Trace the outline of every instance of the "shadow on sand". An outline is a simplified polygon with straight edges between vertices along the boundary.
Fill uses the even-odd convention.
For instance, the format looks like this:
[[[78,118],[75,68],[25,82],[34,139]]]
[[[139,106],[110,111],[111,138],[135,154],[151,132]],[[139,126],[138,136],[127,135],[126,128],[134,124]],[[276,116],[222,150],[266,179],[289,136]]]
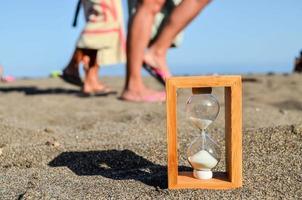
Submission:
[[[80,93],[79,89],[70,89],[58,88],[54,88],[40,89],[36,87],[32,86],[24,87],[20,86],[22,87],[0,87],[0,92],[5,93],[16,92],[20,92],[25,94],[26,95],[42,95],[61,94],[70,94],[77,95]]]
[[[147,185],[152,186],[156,188],[167,189],[167,167],[160,165],[154,163],[144,158],[129,150],[105,150],[103,151],[73,152],[64,152],[51,161],[48,165],[52,167],[59,167],[66,166],[76,174],[80,176],[89,176],[100,175],[104,177],[116,180],[134,180],[139,181]],[[187,171],[191,169],[188,167],[179,167],[183,171]]]
[[[274,103],[273,105],[279,108],[279,109],[290,110],[302,110],[302,102],[290,99],[289,100],[281,101],[283,102]]]

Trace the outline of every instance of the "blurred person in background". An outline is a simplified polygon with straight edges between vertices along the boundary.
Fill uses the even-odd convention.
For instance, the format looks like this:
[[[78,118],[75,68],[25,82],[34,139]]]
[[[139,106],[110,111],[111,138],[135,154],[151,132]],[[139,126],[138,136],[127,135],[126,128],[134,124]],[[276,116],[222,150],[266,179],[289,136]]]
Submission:
[[[82,92],[84,96],[99,95],[101,96],[115,93],[114,91],[99,81],[99,67],[105,65],[116,64],[125,62],[125,39],[123,23],[123,17],[121,1],[119,0],[80,0],[77,5],[77,7],[73,25],[76,26],[77,19],[81,5],[83,6],[86,22],[86,24],[76,44],[76,48],[70,61],[63,71],[61,77],[64,81],[82,87]],[[80,78],[79,67],[80,63],[83,63],[85,75],[84,83]]]
[[[165,91],[157,91],[146,87],[143,82],[141,72],[142,65],[148,66],[160,72],[161,76],[165,79],[171,76],[166,60],[167,52],[176,36],[190,23],[211,0],[183,0],[175,7],[164,24],[162,29],[158,35],[149,46],[149,41],[151,37],[152,27],[156,14],[159,13],[166,2],[166,0],[140,0],[137,5],[135,14],[132,17],[129,24],[127,43],[127,68],[126,81],[123,93],[122,93],[121,98],[125,100],[139,102],[160,102],[165,101]]]
[[[297,57],[295,60],[294,72],[301,73],[302,73],[302,49],[300,52],[300,57]]]
[[[11,75],[8,75],[4,76],[4,69],[2,65],[0,65],[0,82],[5,82],[3,83],[11,82],[15,81],[15,77]]]
[[[156,41],[156,39],[160,34],[160,33],[165,25],[165,24],[169,18],[170,15],[173,10],[182,0],[166,0],[160,11],[155,16],[155,17],[154,21],[152,25],[151,36],[148,46],[152,45],[152,43]],[[162,84],[165,85],[165,78],[170,76],[172,75],[168,72],[163,70],[162,68],[156,67],[149,65],[145,62],[144,64],[143,62],[143,68],[152,76]],[[131,19],[134,14],[135,16],[136,8],[140,2],[138,1],[140,0],[128,0],[128,12]],[[183,36],[182,32],[175,37],[170,47],[179,47],[182,41]]]
[[[3,68],[0,64],[0,80],[2,83],[4,78],[3,77]]]

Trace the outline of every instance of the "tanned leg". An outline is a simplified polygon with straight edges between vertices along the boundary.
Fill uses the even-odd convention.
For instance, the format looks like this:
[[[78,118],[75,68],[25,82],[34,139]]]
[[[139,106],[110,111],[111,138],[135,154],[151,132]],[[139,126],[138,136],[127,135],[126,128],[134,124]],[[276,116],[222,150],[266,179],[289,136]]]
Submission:
[[[82,91],[84,93],[95,93],[103,91],[107,91],[107,93],[110,89],[108,88],[103,84],[99,81],[99,66],[97,62],[97,50],[91,50],[85,49],[84,51],[83,49],[84,54],[83,59],[85,75],[84,85]]]
[[[162,31],[156,40],[146,52],[144,56],[144,61],[148,64],[154,67],[158,67],[162,70],[169,76],[171,75],[166,62],[167,51],[171,45],[174,39],[180,31],[184,29],[205,7],[211,0],[184,0],[173,10],[169,18]]]
[[[162,100],[162,92],[159,92],[146,88],[144,84],[142,79],[141,70],[143,62],[144,52],[148,45],[150,39],[152,26],[156,13],[159,12],[165,0],[141,0],[138,6],[136,13],[133,17],[129,25],[129,29],[127,43],[127,70],[125,87],[121,97],[125,100],[134,101],[145,101],[145,97],[150,96],[158,96],[159,99]]]

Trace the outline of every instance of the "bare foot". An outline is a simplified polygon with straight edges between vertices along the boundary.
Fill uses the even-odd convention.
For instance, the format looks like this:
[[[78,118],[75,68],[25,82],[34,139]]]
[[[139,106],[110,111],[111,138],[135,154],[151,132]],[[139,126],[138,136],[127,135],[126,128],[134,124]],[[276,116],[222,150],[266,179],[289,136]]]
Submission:
[[[144,54],[144,56],[143,61],[150,66],[154,68],[159,68],[163,75],[165,79],[172,76],[170,71],[168,67],[167,68],[166,55],[165,53],[163,54],[158,53],[154,50],[152,49],[148,49]]]
[[[85,93],[87,94],[91,93],[108,92],[114,92],[114,91],[105,85],[101,83],[97,80],[92,80],[86,79],[84,82],[84,87],[83,85],[82,91],[85,95]]]
[[[163,91],[157,91],[146,88],[142,89],[144,90],[135,91],[131,90],[124,90],[121,96],[122,101],[123,100],[135,102],[151,102],[149,103],[156,102],[164,102],[166,98],[165,92]]]

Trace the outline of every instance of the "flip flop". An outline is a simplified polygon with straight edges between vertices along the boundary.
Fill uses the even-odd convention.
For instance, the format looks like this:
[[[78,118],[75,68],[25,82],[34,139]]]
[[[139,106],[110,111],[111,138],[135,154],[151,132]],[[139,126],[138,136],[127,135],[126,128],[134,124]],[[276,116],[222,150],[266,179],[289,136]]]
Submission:
[[[143,63],[143,68],[153,77],[160,83],[165,86],[165,78],[168,77],[164,71],[159,68],[155,67],[153,67],[145,63]]]
[[[108,88],[106,88],[104,89],[99,91],[93,92],[88,92],[90,93],[85,92],[81,92],[79,95],[79,97],[104,97],[110,95],[116,95],[117,93],[117,91],[114,91]]]
[[[59,76],[59,77],[64,81],[73,85],[79,86],[82,87],[83,85],[83,81],[78,76],[70,75],[64,72]]]

